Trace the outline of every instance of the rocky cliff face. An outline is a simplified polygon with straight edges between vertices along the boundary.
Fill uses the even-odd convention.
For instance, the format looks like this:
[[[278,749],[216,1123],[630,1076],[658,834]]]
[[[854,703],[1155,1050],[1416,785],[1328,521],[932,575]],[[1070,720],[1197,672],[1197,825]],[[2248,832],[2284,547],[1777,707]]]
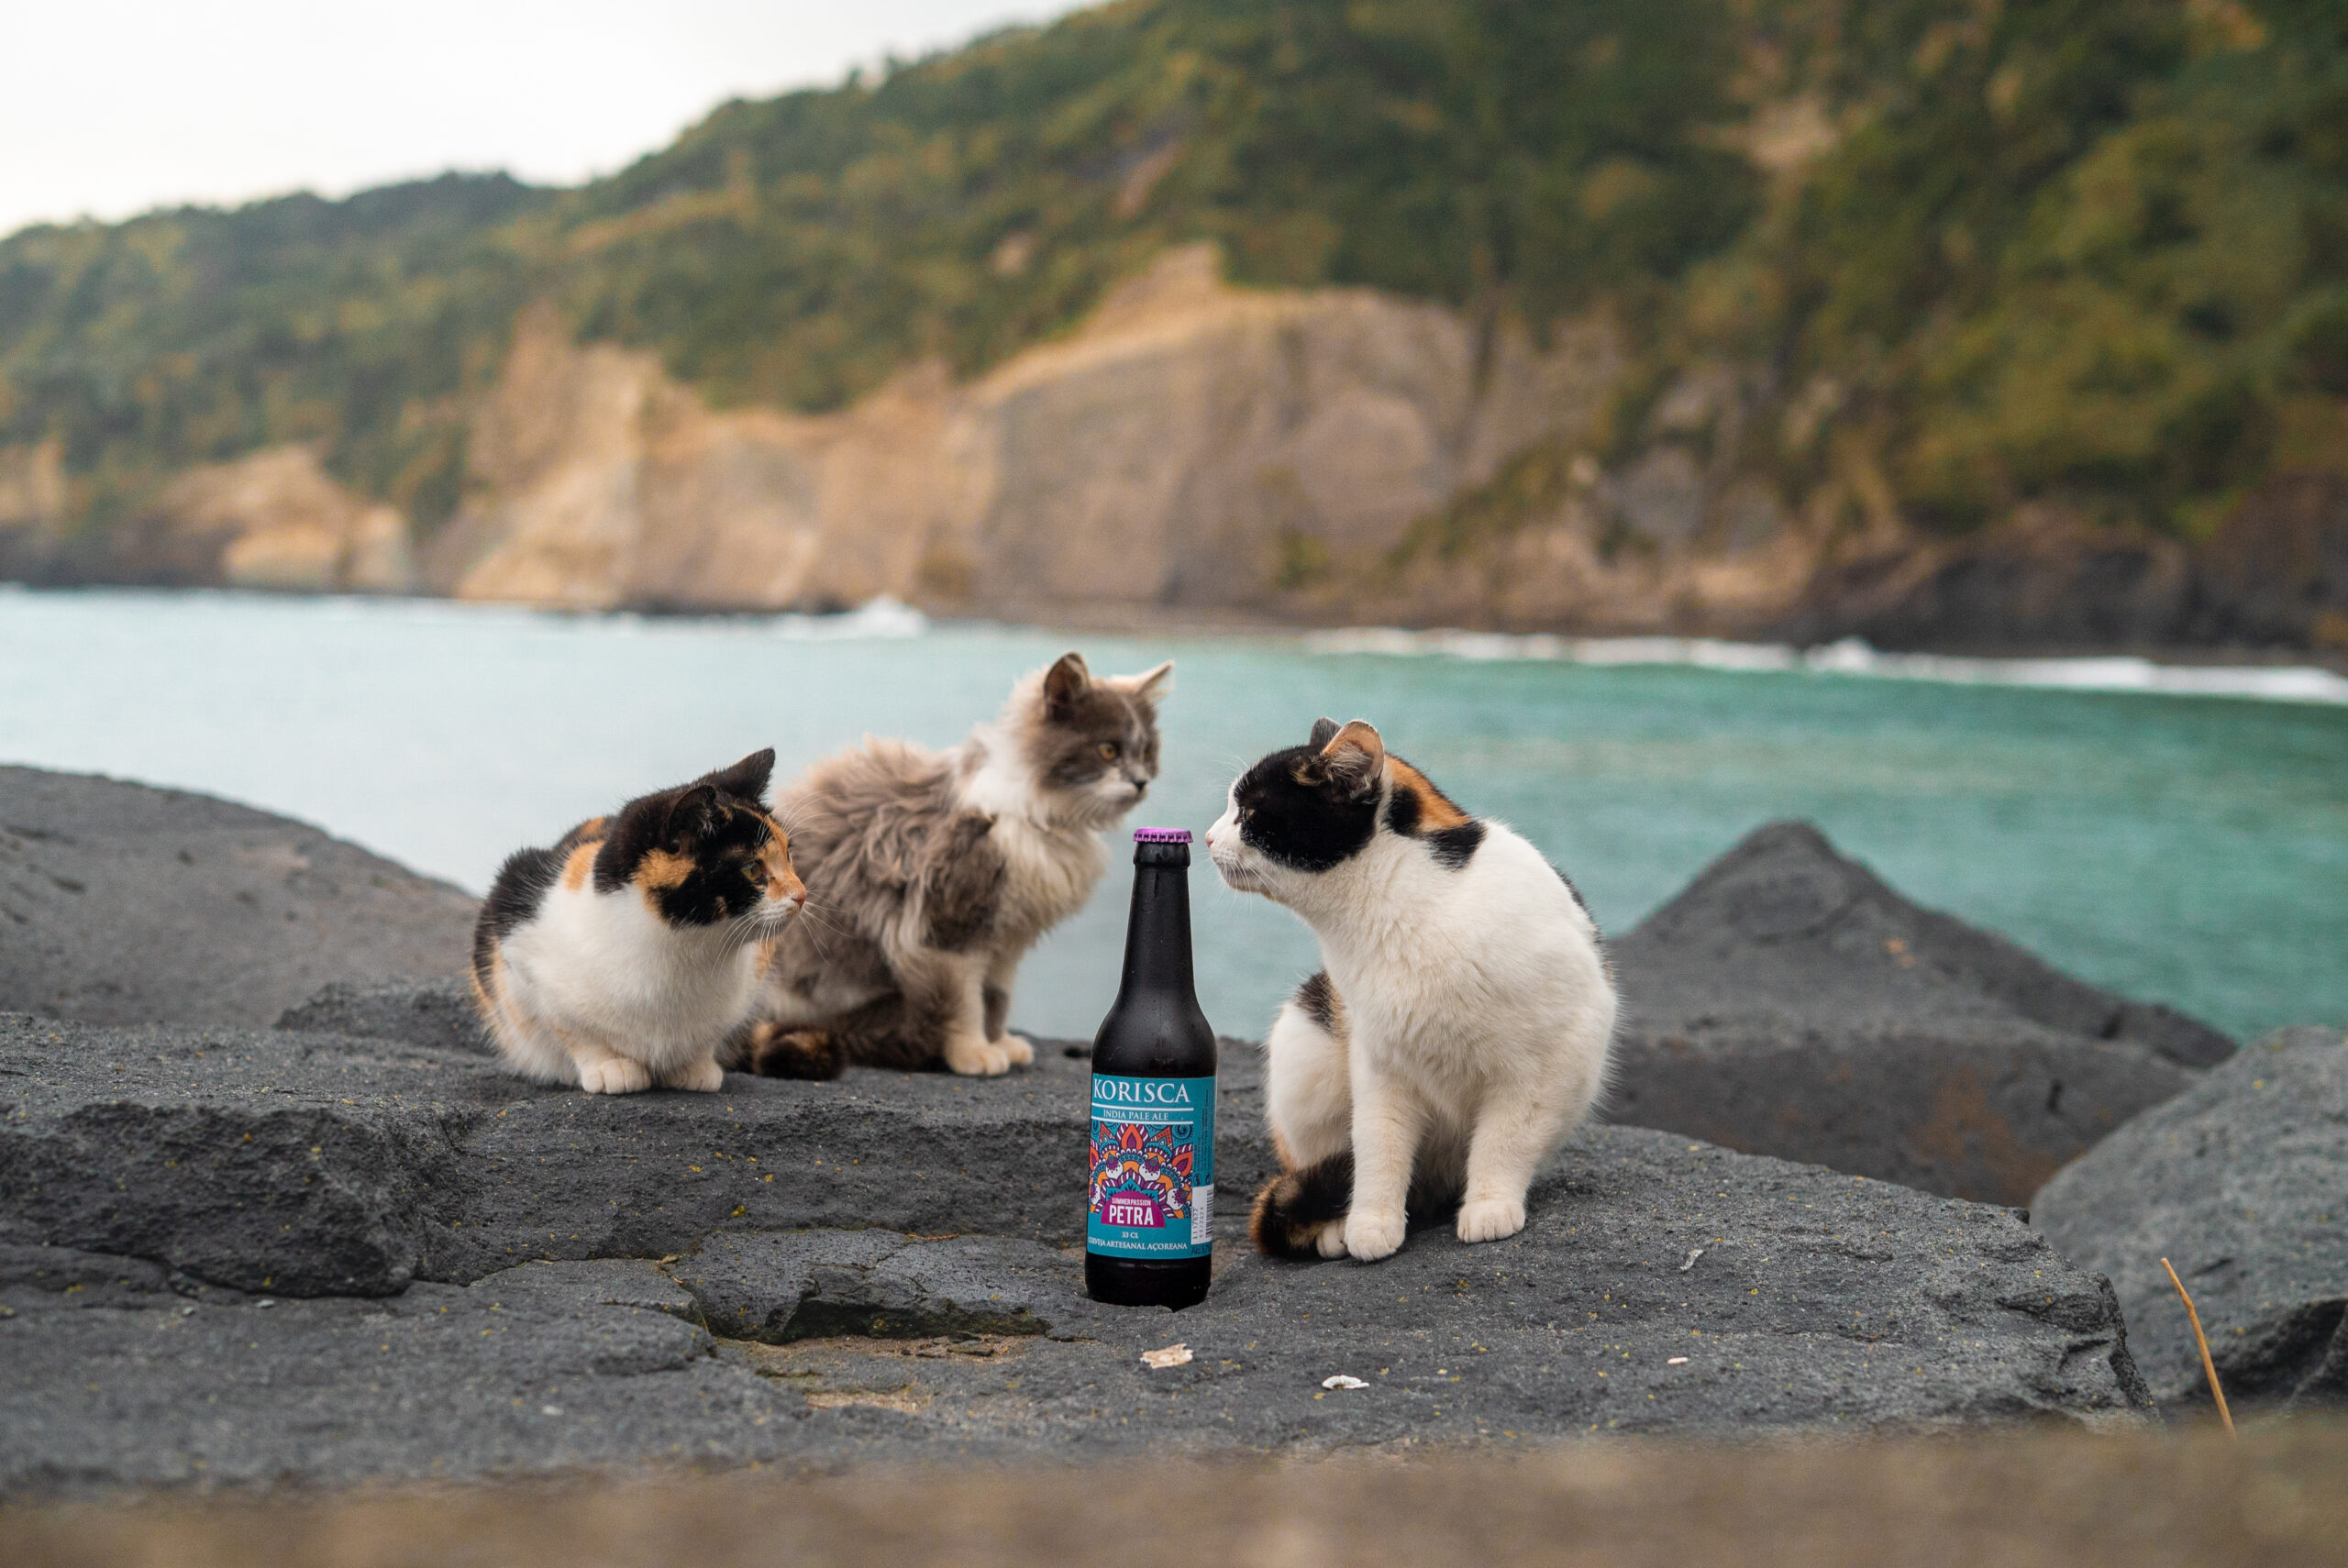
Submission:
[[[475,426],[471,460],[478,493],[426,553],[429,585],[459,596],[594,607],[631,602],[762,608],[852,602],[878,594],[987,607],[1111,602],[1249,607],[1269,603],[1292,561],[1390,548],[1415,517],[1490,477],[1512,450],[1589,422],[1617,367],[1610,334],[1593,327],[1562,335],[1546,352],[1503,336],[1479,361],[1475,334],[1453,313],[1363,292],[1246,293],[1222,284],[1212,250],[1178,249],[1112,295],[1080,331],[958,387],[936,367],[913,369],[871,399],[825,417],[708,409],[647,355],[607,346],[574,347],[550,312],[526,317],[503,383]]]
[[[1365,290],[1246,291],[1224,284],[1212,248],[1177,248],[1111,294],[1080,329],[958,385],[937,365],[914,366],[866,401],[824,416],[710,407],[648,352],[577,341],[550,306],[524,313],[499,382],[469,418],[466,496],[454,517],[419,540],[405,518],[336,482],[306,447],[278,447],[181,475],[146,512],[98,535],[65,536],[68,485],[55,445],[0,451],[0,573],[28,578],[223,584],[296,591],[421,592],[563,607],[826,608],[890,594],[936,609],[1019,615],[1164,606],[1309,620],[1829,639],[1855,632],[1885,646],[2070,646],[2213,642],[2348,647],[2348,480],[2303,476],[2270,483],[2203,544],[2116,533],[2043,504],[1959,540],[1910,527],[1862,448],[1826,450],[1798,504],[1751,459],[1757,443],[1797,448],[1815,432],[1818,397],[1778,398],[1754,370],[1712,366],[1680,374],[1623,430],[1627,362],[1612,329],[1595,320],[1559,327],[1543,346],[1512,330],[1483,335],[1457,313]]]

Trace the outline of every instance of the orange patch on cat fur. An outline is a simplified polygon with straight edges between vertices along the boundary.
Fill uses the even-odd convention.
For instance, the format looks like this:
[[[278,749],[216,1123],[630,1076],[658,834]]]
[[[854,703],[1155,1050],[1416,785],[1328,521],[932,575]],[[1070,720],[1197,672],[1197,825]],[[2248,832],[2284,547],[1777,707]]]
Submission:
[[[638,887],[648,890],[676,887],[683,884],[695,869],[695,864],[691,858],[664,850],[656,850],[645,855],[633,879]]]
[[[569,890],[578,891],[585,886],[601,843],[600,839],[590,839],[577,845],[567,856],[561,878],[563,886]]]
[[[475,996],[511,1027],[515,1021],[506,978],[506,962],[501,947],[493,951],[489,974],[486,983],[477,968],[472,975],[472,987]]]
[[[759,851],[759,859],[767,875],[767,897],[780,900],[803,895],[805,890],[790,859],[788,834],[771,816],[760,813],[772,836]]]
[[[1471,820],[1423,774],[1410,765],[1390,756],[1387,764],[1396,794],[1409,792],[1417,798],[1420,810],[1419,823],[1421,831],[1438,831],[1461,825]]]

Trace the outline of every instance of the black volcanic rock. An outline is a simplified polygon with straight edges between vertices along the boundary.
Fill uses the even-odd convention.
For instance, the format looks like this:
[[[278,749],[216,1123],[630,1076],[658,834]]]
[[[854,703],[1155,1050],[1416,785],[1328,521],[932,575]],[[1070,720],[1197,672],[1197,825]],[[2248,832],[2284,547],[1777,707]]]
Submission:
[[[2209,1404],[2206,1381],[2186,1313],[2159,1262],[2168,1257],[2192,1294],[2230,1401],[2239,1406],[2348,1408],[2348,1045],[2338,1030],[2299,1027],[2268,1035],[2177,1098],[2141,1116],[2054,1177],[2032,1202],[2032,1223],[2069,1256],[2110,1275],[2128,1313],[2132,1342],[2155,1396],[2165,1404]]]
[[[2143,1398],[2110,1289],[2001,1210],[1722,1150],[1657,1132],[1593,1127],[1571,1142],[1535,1187],[1525,1232],[1473,1249],[1435,1227],[1381,1264],[1275,1265],[1250,1253],[1228,1216],[1214,1294],[1180,1316],[1098,1307],[1080,1295],[1085,1067],[1053,1052],[1006,1080],[858,1071],[827,1085],[729,1077],[720,1093],[594,1097],[518,1083],[473,1049],[294,1031],[106,1029],[18,1017],[0,1023],[0,1495],[94,1491],[121,1485],[451,1477],[688,1459],[703,1463],[1303,1447],[1577,1434],[1908,1428],[2041,1415],[2093,1422],[2140,1419]],[[1218,1185],[1244,1194],[1268,1168],[1255,1063],[1234,1050],[1224,1070]],[[1151,1372],[1138,1354],[1181,1340],[1191,1363]],[[1341,1373],[1369,1387],[1324,1389]]]
[[[1756,830],[1611,949],[1625,1002],[1609,1115],[1616,1121],[1674,1130],[1744,1151],[1817,1163],[1950,1196],[2023,1205],[2047,1176],[2142,1110],[2176,1095],[2235,1049],[2226,1037],[2172,1010],[2127,1001],[2060,973],[2011,943],[1909,902],[1804,823],[1784,822]]]
[[[101,1023],[266,1024],[331,981],[360,983],[461,973],[468,951],[475,902],[466,894],[299,823],[194,793],[24,767],[0,767],[0,1009]]]
[[[437,980],[404,980],[369,985],[330,984],[299,1005],[288,1009],[274,1021],[277,1029],[384,1039],[494,1057],[498,1049],[481,1021],[467,978],[458,977]]]
[[[522,1083],[476,1050],[288,1031],[109,1029],[0,1014],[0,1240],[146,1256],[216,1284],[286,1295],[393,1294],[415,1278],[463,1284],[531,1258],[660,1257],[718,1230],[876,1225],[923,1233],[969,1229],[1056,1241],[1077,1235],[1082,1209],[1086,1066],[1047,1051],[1037,1067],[1009,1081],[861,1071],[827,1085],[729,1075],[721,1093],[604,1097]],[[1245,1059],[1225,1072],[1218,1171],[1243,1191],[1268,1172],[1257,1080]]]

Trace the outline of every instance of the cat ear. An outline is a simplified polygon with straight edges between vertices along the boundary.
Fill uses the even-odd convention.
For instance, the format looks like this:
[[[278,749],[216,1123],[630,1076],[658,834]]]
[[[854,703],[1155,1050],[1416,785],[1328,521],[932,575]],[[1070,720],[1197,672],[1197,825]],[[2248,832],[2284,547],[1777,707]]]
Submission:
[[[697,783],[683,790],[670,805],[664,823],[663,838],[671,846],[690,844],[703,837],[715,823],[717,809],[717,792],[709,783]]]
[[[1155,704],[1173,690],[1174,661],[1169,659],[1149,670],[1134,677],[1126,678],[1126,682],[1134,694],[1146,701]]]
[[[1047,717],[1056,720],[1065,719],[1072,711],[1074,702],[1090,682],[1089,669],[1080,654],[1072,651],[1064,655],[1047,671],[1043,688]]]
[[[1316,720],[1311,731],[1308,745],[1317,751],[1324,748],[1339,731],[1339,725],[1333,720],[1324,716]]]
[[[1376,729],[1364,721],[1357,720],[1346,723],[1324,745],[1319,756],[1332,781],[1355,797],[1373,792],[1382,777],[1385,754],[1382,740]]]
[[[728,795],[754,801],[761,801],[768,788],[776,758],[776,752],[770,746],[746,756],[727,768],[707,775],[703,781]]]

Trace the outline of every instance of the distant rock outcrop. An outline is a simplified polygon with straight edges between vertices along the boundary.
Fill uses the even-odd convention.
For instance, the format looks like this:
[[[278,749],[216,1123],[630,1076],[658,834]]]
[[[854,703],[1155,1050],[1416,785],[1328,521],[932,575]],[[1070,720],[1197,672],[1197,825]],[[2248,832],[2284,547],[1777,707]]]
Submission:
[[[1954,1196],[2021,1206],[2054,1172],[2143,1110],[2177,1095],[2235,1049],[2226,1037],[2167,1008],[2130,1002],[2060,973],[2010,942],[1908,901],[1803,823],[1782,823],[1756,830],[1611,949],[1626,1000],[1609,1114],[1618,1121],[1669,1129],[1749,1152],[1806,1161]]]
[[[0,1010],[102,1023],[267,1024],[332,980],[374,981],[460,974],[466,962],[475,902],[469,895],[299,823],[205,796],[85,776],[0,766]]]
[[[2194,1297],[2227,1397],[2238,1407],[2348,1409],[2348,1043],[2334,1028],[2283,1030],[2253,1044],[2186,1093],[2138,1118],[2048,1183],[2032,1203],[2032,1224],[2073,1259],[2110,1275],[2127,1310],[2132,1343],[2154,1392],[2165,1405],[2209,1405],[2207,1384],[2187,1316],[2159,1260],[2168,1257]]]

